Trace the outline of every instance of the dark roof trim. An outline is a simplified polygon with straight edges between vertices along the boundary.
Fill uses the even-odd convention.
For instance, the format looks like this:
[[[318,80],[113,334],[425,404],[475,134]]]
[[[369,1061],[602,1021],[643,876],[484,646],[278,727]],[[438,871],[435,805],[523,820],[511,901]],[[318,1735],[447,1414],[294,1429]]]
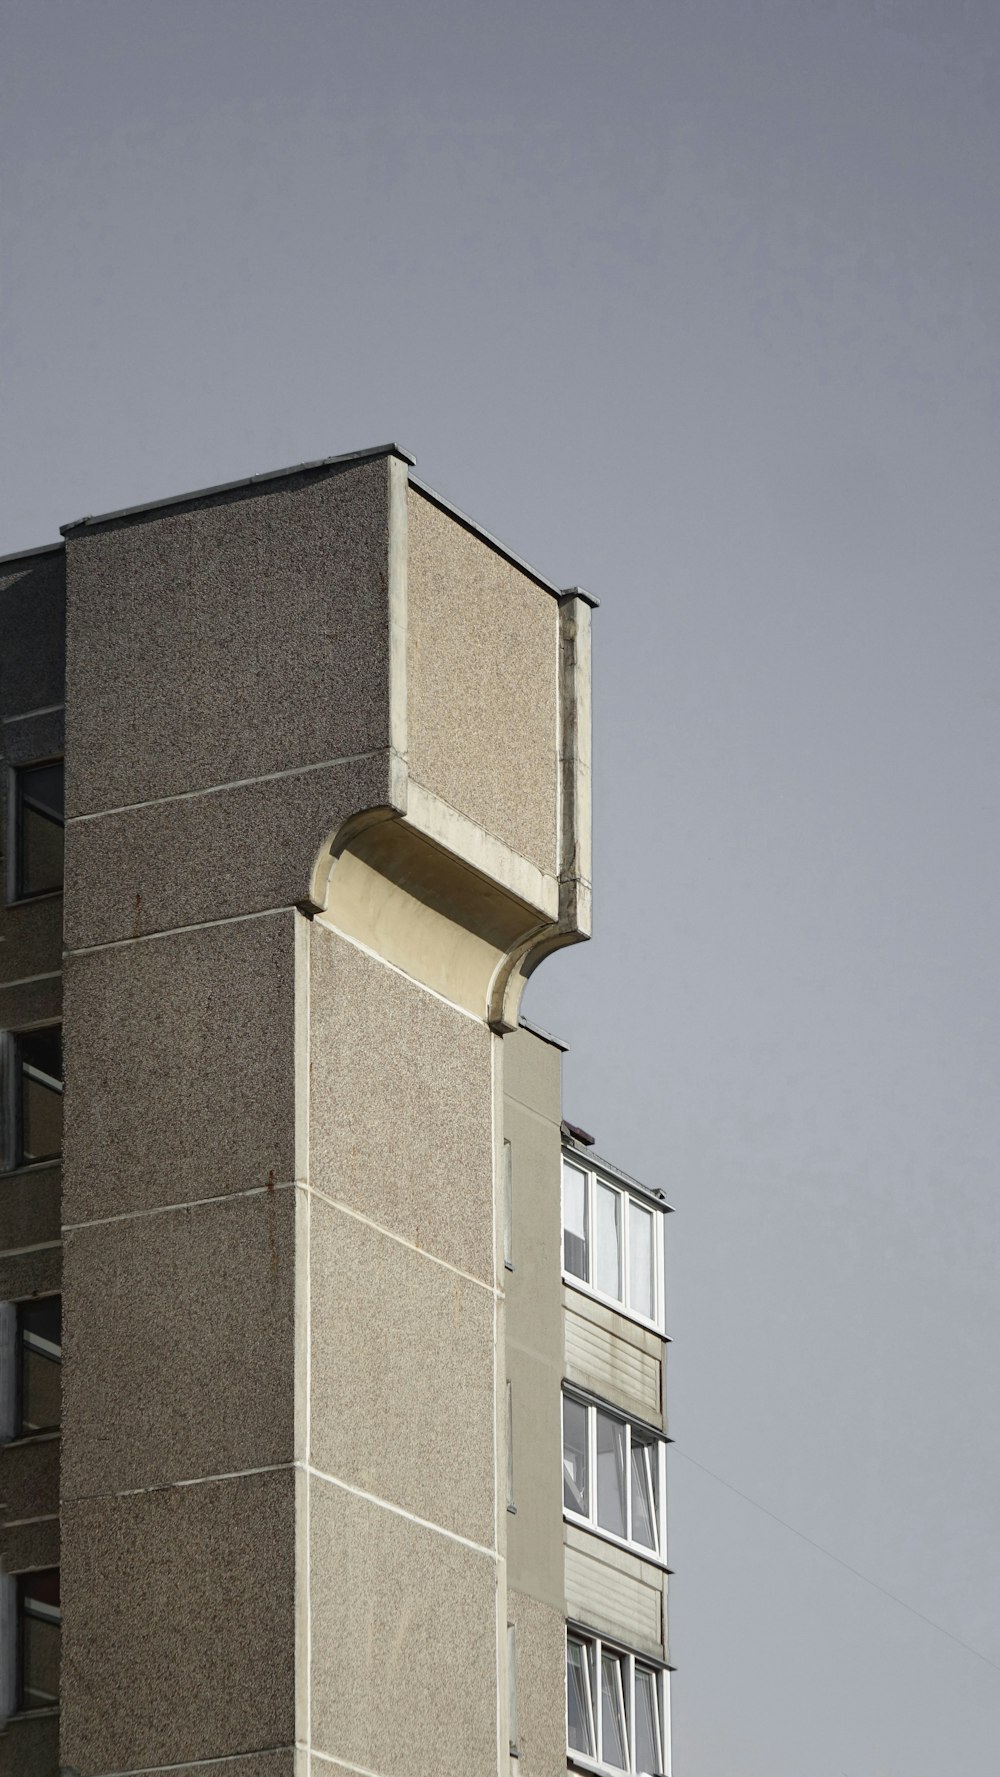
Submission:
[[[412,487],[463,527],[491,547],[512,565],[531,578],[541,587],[561,602],[573,597],[579,597],[594,609],[599,605],[599,601],[580,587],[560,588],[541,574],[475,521],[429,486],[411,475],[409,480]]]
[[[0,567],[52,553],[63,552],[66,545],[60,541],[18,551],[0,556]]]
[[[82,518],[59,527],[64,536],[89,528],[178,506],[200,502],[296,476],[312,473],[352,462],[360,462],[393,455],[412,465],[416,459],[399,445],[391,442],[383,445],[314,460],[220,484],[201,488],[161,499]]]
[[[564,1117],[561,1121],[561,1133],[563,1138],[588,1148],[592,1148],[596,1139],[580,1126],[574,1124]]]
[[[555,1047],[563,1053],[567,1053],[570,1045],[530,1021],[523,1016],[519,1016],[518,1023],[519,1028],[524,1029],[537,1038]]]

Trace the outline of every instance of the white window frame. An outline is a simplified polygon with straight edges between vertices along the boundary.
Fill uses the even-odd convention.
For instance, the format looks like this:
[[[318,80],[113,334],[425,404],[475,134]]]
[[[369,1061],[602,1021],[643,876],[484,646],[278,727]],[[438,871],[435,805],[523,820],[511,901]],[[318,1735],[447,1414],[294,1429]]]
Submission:
[[[637,1653],[616,1641],[599,1636],[570,1622],[567,1626],[567,1649],[566,1664],[568,1669],[568,1644],[571,1640],[584,1645],[588,1649],[587,1668],[592,1690],[587,1700],[589,1724],[593,1735],[595,1755],[591,1756],[569,1745],[568,1702],[567,1698],[566,1727],[567,1760],[573,1767],[598,1773],[603,1777],[628,1777],[636,1772],[636,1749],[635,1672],[637,1666],[654,1674],[660,1765],[655,1777],[669,1777],[671,1756],[669,1694],[669,1669],[661,1662]],[[603,1710],[602,1656],[605,1651],[624,1663],[627,1687],[625,1700],[628,1765],[625,1774],[619,1767],[605,1763],[599,1755],[602,1744]]]
[[[664,1260],[666,1208],[652,1201],[643,1192],[630,1190],[628,1184],[575,1152],[563,1150],[561,1170],[561,1248],[562,1277],[565,1284],[594,1298],[630,1319],[663,1335],[665,1322],[665,1267]],[[622,1203],[619,1213],[621,1272],[623,1293],[620,1298],[601,1291],[593,1281],[595,1266],[596,1197],[598,1184],[615,1192]],[[653,1278],[654,1314],[650,1317],[632,1308],[628,1299],[630,1288],[630,1219],[628,1207],[632,1201],[653,1216]],[[568,1165],[585,1176],[585,1247],[588,1276],[584,1279],[565,1268],[565,1169]]]
[[[563,1512],[564,1521],[574,1524],[668,1571],[666,1489],[666,1436],[654,1428],[630,1419],[624,1412],[566,1384],[562,1392],[563,1403],[569,1400],[587,1411],[587,1469],[589,1513],[585,1515],[566,1506],[564,1495]],[[626,1524],[631,1528],[632,1508],[632,1486],[631,1453],[633,1423],[643,1435],[643,1443],[655,1438],[656,1486],[655,1532],[658,1544],[655,1550],[627,1535],[623,1538],[599,1523],[597,1516],[597,1416],[599,1412],[625,1426]],[[563,1451],[565,1447],[565,1422],[562,1418]]]

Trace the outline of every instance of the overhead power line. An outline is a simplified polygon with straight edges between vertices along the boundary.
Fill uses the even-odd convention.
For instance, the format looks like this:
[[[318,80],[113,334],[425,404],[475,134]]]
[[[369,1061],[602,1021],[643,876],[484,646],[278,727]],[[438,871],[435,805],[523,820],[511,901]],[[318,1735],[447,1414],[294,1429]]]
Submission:
[[[672,1447],[672,1454],[679,1456],[850,1574],[945,1637],[978,1660],[1000,1672],[1000,1664],[989,1657],[843,1559],[696,1459],[675,1443]]]

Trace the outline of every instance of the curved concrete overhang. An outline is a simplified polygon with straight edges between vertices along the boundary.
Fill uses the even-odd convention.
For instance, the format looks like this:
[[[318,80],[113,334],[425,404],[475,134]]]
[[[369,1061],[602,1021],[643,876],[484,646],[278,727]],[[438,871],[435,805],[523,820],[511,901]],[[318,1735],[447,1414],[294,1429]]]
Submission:
[[[501,1032],[516,1028],[522,990],[530,973],[550,950],[590,935],[579,925],[573,897],[558,878],[540,871],[418,786],[401,784],[403,807],[360,810],[331,835],[314,864],[308,909],[318,919]]]
[[[438,497],[411,481],[409,464],[396,455],[389,460],[389,519],[390,749],[386,805],[357,812],[330,834],[314,861],[307,906],[314,915],[503,1033],[516,1028],[523,989],[534,968],[553,950],[590,936],[591,771],[590,748],[590,621],[594,599],[577,586],[555,593],[555,759],[544,765],[541,748],[521,768],[554,770],[555,788],[547,847],[555,868],[544,869],[419,781],[411,769],[414,741],[409,663],[412,599],[410,506],[414,490],[439,504]],[[517,772],[519,734],[507,709],[512,770]],[[479,531],[480,541],[493,553],[499,546]]]

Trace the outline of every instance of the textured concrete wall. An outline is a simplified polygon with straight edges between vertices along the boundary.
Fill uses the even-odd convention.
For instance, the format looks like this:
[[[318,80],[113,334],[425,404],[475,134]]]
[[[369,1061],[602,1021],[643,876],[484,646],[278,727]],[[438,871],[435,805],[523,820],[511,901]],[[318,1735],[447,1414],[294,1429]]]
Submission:
[[[419,783],[541,869],[552,873],[557,867],[557,765],[558,605],[553,596],[416,490],[409,489],[409,636],[408,640],[409,758],[411,774]]]
[[[68,537],[66,1171],[63,1217],[67,1245],[63,1508],[64,1688],[62,1759],[89,1776],[290,1747],[295,1740],[296,1449],[297,1152],[302,1092],[296,1078],[296,933],[319,846],[348,815],[386,803],[389,780],[389,467],[385,456],[72,531]]]
[[[378,750],[388,745],[388,463],[377,459],[248,491],[246,497],[228,496],[71,534],[68,545],[68,810],[73,815],[112,809]]]
[[[443,1777],[497,1769],[498,1567],[496,1554],[495,1337],[492,1083],[493,1043],[485,1026],[315,920],[310,945],[311,1465],[312,1745],[329,1757],[389,1777]]]
[[[239,1750],[290,1745],[294,1739],[294,1475],[288,1468],[273,1473],[107,1498],[63,1502],[63,1587],[62,1760],[84,1773],[120,1772],[223,1756]]]
[[[562,1310],[559,1283],[561,1260],[560,1158],[560,1051],[522,1028],[503,1039],[504,1135],[511,1142],[513,1271],[506,1274],[506,1359],[512,1394],[514,1495],[517,1511],[507,1527],[510,1586],[560,1610],[563,1599],[561,1468],[561,1394],[563,1351]]]
[[[313,1007],[311,1129],[311,1181],[349,1208],[466,1273],[492,1285],[494,1269],[492,1205],[492,1110],[489,1090],[476,1089],[490,1077],[491,1036],[484,1024],[448,1005],[410,979],[338,937],[316,919],[312,927],[311,1000]]]
[[[507,1595],[508,1620],[515,1627],[517,1710],[517,1777],[564,1777],[566,1766],[565,1695],[566,1628],[564,1612],[512,1588]]]
[[[317,1478],[311,1491],[312,1633],[312,1741],[315,1748],[363,1770],[393,1777],[485,1777],[497,1769],[497,1699],[496,1564],[490,1554],[467,1546],[382,1506]]]
[[[421,496],[410,497],[408,560],[403,557],[401,464],[383,457],[71,530],[68,541],[65,1274],[64,1691],[61,1761],[92,1777],[220,1760],[235,1777],[264,1777],[308,1764],[396,1777],[482,1777],[504,1768],[505,1541],[522,1577],[527,1777],[553,1769],[552,1698],[562,1737],[561,1516],[559,1507],[558,1064],[536,1038],[510,1039],[518,1265],[507,1304],[524,1517],[497,1510],[505,1454],[496,1177],[498,1038],[431,975],[459,931],[504,954],[484,885],[494,863],[507,900],[557,866],[558,605],[549,593]],[[469,908],[446,908],[400,873],[388,878],[431,924],[429,975],[412,978],[405,944],[388,963],[335,927],[335,866],[329,916],[304,917],[320,846],[352,815],[391,809],[449,848],[439,798],[467,819],[455,851],[470,885]],[[550,880],[538,905],[554,920],[559,896]],[[411,795],[399,760],[408,727]]]
[[[519,1771],[525,1777],[554,1777],[565,1768],[565,1639],[561,1456],[562,1310],[559,1283],[561,1256],[560,1164],[561,1069],[559,1049],[521,1028],[503,1039],[503,1131],[511,1146],[511,1251],[513,1270],[506,1273],[506,1365],[511,1387],[515,1516],[508,1517],[508,1620],[515,1625],[516,1645]]]
[[[67,956],[64,1222],[70,1225],[153,1207],[197,1201],[294,1178],[294,913],[280,912],[265,917],[227,923]]]

